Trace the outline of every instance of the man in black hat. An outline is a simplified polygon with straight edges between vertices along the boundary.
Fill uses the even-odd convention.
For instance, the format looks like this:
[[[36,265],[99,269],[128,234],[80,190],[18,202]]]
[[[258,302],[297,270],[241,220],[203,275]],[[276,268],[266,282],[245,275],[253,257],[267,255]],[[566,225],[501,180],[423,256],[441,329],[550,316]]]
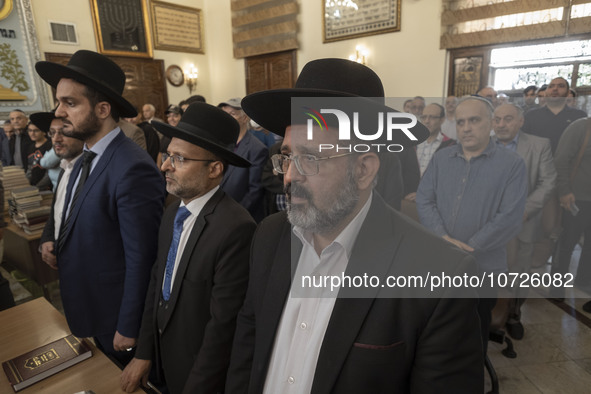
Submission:
[[[58,105],[55,115],[63,120],[63,135],[80,139],[85,142],[83,157],[76,163],[68,183],[60,231],[56,238],[55,251],[59,273],[61,294],[66,317],[72,333],[79,337],[95,337],[98,347],[124,364],[131,358],[138,334],[151,268],[156,256],[157,233],[163,209],[164,189],[162,177],[148,154],[123,134],[117,124],[119,117],[134,117],[137,113],[134,107],[122,97],[126,75],[113,61],[95,52],[80,50],[73,55],[66,66],[44,61],[36,63],[37,73],[56,90]]]
[[[339,59],[320,59],[308,63],[301,72],[294,89],[270,90],[249,95],[241,102],[245,112],[264,128],[284,136],[280,154],[273,157],[275,171],[283,173],[289,211],[268,216],[259,226],[252,245],[250,280],[244,305],[239,312],[226,393],[356,393],[398,392],[428,393],[439,392],[472,393],[483,391],[483,360],[475,299],[451,299],[457,295],[455,288],[441,289],[429,294],[407,287],[389,288],[387,279],[409,274],[441,271],[463,273],[474,269],[474,259],[388,207],[374,188],[381,159],[374,149],[366,150],[363,138],[343,138],[350,131],[339,122],[336,128],[330,107],[349,115],[340,106],[345,100],[360,119],[398,112],[384,106],[384,91],[379,77],[368,68],[355,62]],[[402,132],[403,125],[389,137],[385,133],[370,143],[409,148],[427,138],[429,132],[421,123]],[[318,97],[336,98],[326,102],[324,120],[317,123],[298,118],[290,103],[302,97],[308,113],[324,111],[311,104]],[[362,122],[356,129],[366,135],[376,133]],[[373,284],[354,286],[364,275],[373,278]],[[333,279],[349,277],[338,283]],[[348,144],[354,144],[357,148],[347,149]],[[330,288],[321,281],[330,280]]]
[[[121,376],[121,388],[129,392],[135,391],[141,379],[146,379],[151,367],[151,360],[155,360],[157,371],[163,370],[167,386],[171,393],[223,393],[237,314],[243,302],[248,280],[248,260],[251,239],[256,226],[247,211],[225,193],[219,186],[228,165],[247,167],[251,164],[232,152],[239,130],[238,123],[223,111],[208,104],[198,102],[190,105],[176,128],[153,120],[153,125],[161,132],[172,139],[163,160],[162,171],[166,173],[167,191],[182,200],[166,208],[160,230],[157,261],[153,269],[136,354]]]

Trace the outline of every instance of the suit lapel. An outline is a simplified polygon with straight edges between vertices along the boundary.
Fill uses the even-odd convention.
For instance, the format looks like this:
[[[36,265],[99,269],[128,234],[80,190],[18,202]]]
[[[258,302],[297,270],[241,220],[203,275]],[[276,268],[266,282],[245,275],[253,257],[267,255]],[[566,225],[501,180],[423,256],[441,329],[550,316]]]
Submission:
[[[225,195],[220,188],[214,194],[207,202],[197,217],[182,253],[176,273],[168,306],[168,313],[166,313],[162,328],[164,330],[175,308],[185,275],[188,266],[197,244],[206,226],[207,221],[206,217],[214,212],[217,205]],[[159,280],[162,288],[162,282],[164,274],[164,270],[162,270]]]
[[[327,328],[319,355],[313,384],[311,392],[315,394],[330,393],[350,350],[354,343],[380,288],[368,288],[361,294],[357,292],[361,289],[355,289],[351,292],[341,290],[337,299]],[[380,276],[382,284],[394,261],[396,252],[403,236],[400,232],[395,232],[390,219],[391,215],[386,215],[387,207],[381,198],[375,192],[371,207],[356,240],[346,272],[350,276],[366,274]]]

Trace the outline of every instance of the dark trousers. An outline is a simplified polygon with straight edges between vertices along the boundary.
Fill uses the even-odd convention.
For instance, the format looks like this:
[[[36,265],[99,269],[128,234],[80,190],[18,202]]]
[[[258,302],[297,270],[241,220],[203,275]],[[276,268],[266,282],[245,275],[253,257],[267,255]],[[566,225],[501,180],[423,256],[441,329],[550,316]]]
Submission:
[[[488,346],[489,335],[491,322],[492,318],[492,310],[496,304],[498,298],[480,298],[477,305],[477,311],[480,319],[481,329],[481,334],[483,345],[483,349],[484,355],[486,355]]]
[[[557,261],[552,263],[552,273],[559,273],[564,274],[568,272],[572,253],[581,236],[584,235],[585,241],[579,261],[576,277],[576,284],[583,286],[591,286],[591,201],[576,201],[576,204],[580,211],[575,217],[568,211],[563,211],[562,218],[562,222],[563,230],[559,242],[557,256]]]
[[[9,282],[5,278],[0,275],[0,311],[10,308],[16,305],[12,293],[10,289]]]

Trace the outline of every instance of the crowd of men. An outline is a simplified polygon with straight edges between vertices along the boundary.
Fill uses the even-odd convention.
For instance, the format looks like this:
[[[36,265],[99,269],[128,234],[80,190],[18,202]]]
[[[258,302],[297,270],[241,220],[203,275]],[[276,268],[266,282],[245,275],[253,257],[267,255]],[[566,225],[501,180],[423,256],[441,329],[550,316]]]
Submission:
[[[140,112],[122,96],[126,76],[114,62],[95,52],[80,50],[64,65],[42,61],[35,66],[39,76],[56,90],[56,110],[32,115],[29,123],[23,111],[11,111],[5,164],[35,169],[51,150],[57,159],[54,174],[29,171],[32,179],[47,177],[55,193],[51,215],[41,240],[42,259],[59,273],[64,312],[73,335],[93,338],[98,347],[122,366],[121,389],[131,393],[150,379],[163,393],[235,393],[484,392],[483,366],[492,311],[498,292],[442,287],[425,296],[412,289],[366,286],[360,290],[343,285],[306,287],[302,279],[366,275],[380,279],[436,272],[477,275],[482,273],[531,272],[537,243],[556,234],[560,219],[544,212],[562,212],[562,228],[551,271],[563,274],[569,270],[571,254],[582,234],[591,240],[591,128],[585,112],[567,106],[568,81],[558,76],[545,88],[545,103],[530,101],[532,89],[525,89],[523,105],[511,104],[488,86],[465,98],[448,97],[442,105],[416,96],[403,109],[420,121],[402,133],[383,133],[375,138],[376,144],[393,142],[404,149],[398,153],[338,149],[341,128],[327,115],[321,121],[292,119],[292,98],[344,98],[371,114],[396,110],[387,106],[380,77],[364,65],[341,59],[317,59],[306,64],[292,89],[268,90],[210,105],[200,95],[166,109],[166,122],[155,117],[155,106],[146,103]],[[525,335],[520,312],[527,293],[514,291],[507,331],[517,340]],[[591,288],[591,242],[584,243],[575,283],[585,290]],[[396,211],[402,202],[414,206],[416,221]],[[354,131],[351,142],[363,142],[368,130]],[[564,287],[555,286],[551,297],[564,298]]]

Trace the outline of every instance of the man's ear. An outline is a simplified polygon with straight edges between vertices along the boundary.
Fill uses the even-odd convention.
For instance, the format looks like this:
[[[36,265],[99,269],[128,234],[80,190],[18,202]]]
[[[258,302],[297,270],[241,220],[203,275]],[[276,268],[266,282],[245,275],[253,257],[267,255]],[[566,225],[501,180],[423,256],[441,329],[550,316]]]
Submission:
[[[222,161],[216,161],[212,163],[211,162],[210,169],[209,178],[211,179],[215,179],[223,176],[224,165]]]
[[[376,153],[369,152],[359,156],[357,159],[356,172],[356,177],[357,183],[359,190],[367,190],[371,188],[374,180],[377,176],[380,165],[380,160]]]
[[[102,101],[102,102],[97,103],[95,107],[95,112],[96,116],[100,119],[105,119],[110,116],[111,112],[111,105],[110,103],[106,101]]]

